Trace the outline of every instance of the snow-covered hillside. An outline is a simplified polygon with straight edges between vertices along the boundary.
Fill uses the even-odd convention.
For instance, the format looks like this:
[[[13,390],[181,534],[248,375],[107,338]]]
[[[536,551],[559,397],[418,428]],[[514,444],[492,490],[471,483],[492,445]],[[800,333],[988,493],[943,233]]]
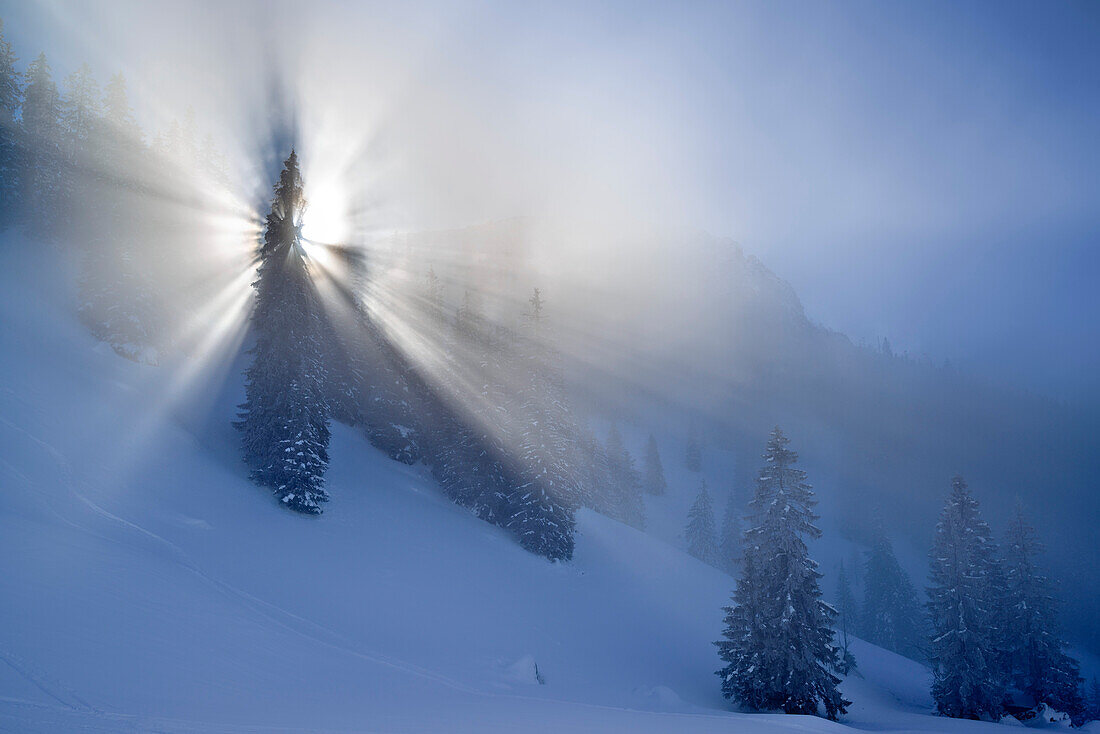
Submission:
[[[37,244],[8,237],[0,286],[0,708],[0,730],[24,732],[446,731],[825,732],[848,727],[888,731],[992,731],[992,725],[931,717],[927,670],[910,661],[861,643],[854,648],[862,673],[843,684],[854,706],[840,724],[815,718],[735,713],[720,695],[714,647],[732,580],[664,542],[587,511],[580,513],[575,561],[554,565],[519,548],[508,535],[445,500],[424,471],[388,460],[352,430],[334,427],[328,483],[333,500],[320,518],[291,514],[246,479],[230,424],[239,395],[239,368],[229,347],[205,364],[136,365],[95,344],[57,297],[55,262]]]

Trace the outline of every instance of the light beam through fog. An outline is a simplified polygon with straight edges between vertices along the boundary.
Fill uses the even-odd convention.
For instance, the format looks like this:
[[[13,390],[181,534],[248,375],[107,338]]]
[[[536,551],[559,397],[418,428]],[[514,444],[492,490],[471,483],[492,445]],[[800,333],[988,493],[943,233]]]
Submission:
[[[1100,672],[1100,548],[1089,542],[1100,519],[1097,320],[1095,236],[1100,232],[1098,18],[1078,8],[1007,5],[567,4],[147,3],[124,0],[88,5],[44,1],[0,9],[20,72],[18,108],[0,96],[1,237],[16,244],[6,288],[21,295],[56,270],[33,317],[8,306],[4,361],[2,476],[23,490],[0,497],[0,534],[29,549],[24,517],[89,557],[67,566],[35,548],[34,572],[92,608],[89,625],[113,610],[59,570],[114,563],[147,640],[168,637],[140,612],[172,606],[125,576],[170,579],[185,606],[210,591],[257,631],[229,645],[247,671],[271,630],[292,636],[308,672],[342,656],[463,695],[445,705],[491,710],[486,726],[543,718],[508,706],[562,705],[603,710],[610,730],[634,727],[617,713],[663,711],[687,729],[741,708],[819,714],[865,729],[921,730],[933,705],[948,718],[1052,717],[1043,704],[1084,721],[1068,650],[1086,675]],[[1059,676],[1037,684],[987,639],[991,671],[979,681],[954,682],[945,638],[1024,622],[974,616],[1021,592],[1023,568],[1048,568],[1064,607],[1033,600]],[[753,678],[740,616],[782,573],[800,574],[799,624],[822,635],[805,695],[773,690]],[[77,717],[103,713],[19,663],[18,644],[0,635],[0,657]],[[290,714],[289,727],[344,727],[348,720],[243,697],[258,709]],[[474,630],[462,641],[400,626],[445,624],[423,611],[443,608]],[[951,589],[945,559],[974,551],[967,578],[991,579],[989,588]],[[398,685],[379,721],[402,721],[418,696]],[[14,608],[36,617],[34,584],[12,582]],[[574,630],[619,627],[607,639],[562,647]],[[787,567],[769,572],[768,542],[792,551]],[[507,644],[460,653],[498,628]],[[133,717],[148,702],[108,689]],[[41,377],[15,354],[24,346],[44,363]],[[188,570],[185,582],[157,566],[162,555]],[[377,598],[343,597],[362,578]],[[612,661],[623,649],[645,650],[644,661]],[[269,560],[302,588],[262,573]],[[563,713],[564,731],[596,714]],[[51,410],[53,393],[83,409]],[[975,536],[1000,556],[962,547]],[[874,615],[876,593],[897,605]],[[713,679],[718,634],[723,681]],[[888,698],[906,710],[865,708]],[[55,364],[72,343],[72,368]],[[988,692],[955,701],[950,690]],[[1027,593],[1049,593],[1038,575]]]

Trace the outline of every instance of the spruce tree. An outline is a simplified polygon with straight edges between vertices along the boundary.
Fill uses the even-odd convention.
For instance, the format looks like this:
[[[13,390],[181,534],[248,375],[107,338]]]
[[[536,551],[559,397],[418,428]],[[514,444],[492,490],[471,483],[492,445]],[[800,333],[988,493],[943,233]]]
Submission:
[[[66,225],[78,225],[84,247],[91,246],[96,238],[94,228],[103,226],[107,220],[103,212],[105,196],[101,168],[106,162],[103,158],[101,127],[101,106],[100,91],[89,66],[85,63],[67,78],[61,111],[61,146],[64,168],[62,195]],[[111,237],[101,237],[99,244]]]
[[[715,565],[717,561],[717,544],[715,518],[705,479],[700,483],[700,490],[688,514],[688,520],[684,533],[689,554],[707,564]]]
[[[571,458],[571,448],[576,429],[566,398],[560,361],[545,319],[545,301],[537,287],[530,301],[531,311],[528,315],[529,332],[519,342],[519,371],[524,381],[519,390],[517,411],[522,423],[514,430],[517,434],[518,485],[508,499],[510,515],[506,523],[526,549],[553,560],[569,560],[573,555],[575,517],[580,491],[580,478]]]
[[[488,522],[504,526],[514,514],[516,508],[512,503],[520,499],[513,494],[521,482],[511,449],[515,441],[516,427],[508,408],[515,408],[516,404],[505,385],[505,375],[514,371],[513,356],[506,347],[508,339],[502,339],[482,311],[480,293],[467,289],[462,307],[456,312],[455,337],[460,353],[479,356],[472,382],[476,389],[472,406],[464,423],[466,428],[465,465],[459,468],[466,476],[468,495],[459,501]],[[450,394],[459,395],[469,391],[470,387],[454,382],[449,389]],[[453,372],[455,378],[463,379],[463,369],[467,365],[457,364]]]
[[[365,308],[359,297],[365,285],[365,258],[357,249],[321,243],[309,243],[326,252],[326,256],[336,265],[331,272],[325,272],[324,278],[326,285],[321,316],[323,355],[326,372],[326,399],[332,419],[350,426],[362,425],[366,409],[363,400],[365,380],[368,326]],[[317,262],[308,264],[320,271],[328,271],[324,264]]]
[[[117,354],[138,363],[156,364],[158,360],[156,350],[151,347],[153,337],[147,325],[153,306],[141,268],[134,255],[134,246],[125,224],[120,224],[121,211],[107,212],[105,228],[89,244],[83,262],[79,284],[81,299],[77,313],[94,336],[112,347]]]
[[[857,668],[854,656],[850,650],[850,636],[856,632],[857,608],[855,598],[852,592],[847,572],[842,562],[838,571],[836,596],[837,626],[839,633],[839,656],[837,670],[843,675],[847,675]]]
[[[26,82],[20,127],[20,159],[21,205],[32,231],[41,235],[52,235],[56,233],[62,187],[61,122],[61,99],[44,54],[40,54],[28,67],[25,76]]]
[[[578,501],[580,505],[610,517],[614,516],[607,489],[610,485],[610,471],[605,448],[589,426],[581,424],[578,429],[573,451],[574,461],[578,468],[580,475],[579,494]]]
[[[608,471],[608,485],[605,490],[607,497],[606,504],[613,518],[641,530],[645,528],[645,510],[642,496],[641,479],[635,467],[633,458],[623,443],[622,438],[616,426],[611,424],[605,449]]]
[[[1085,720],[1095,721],[1100,720],[1100,679],[1094,676],[1092,679],[1089,691],[1087,711],[1086,710]]]
[[[67,163],[71,166],[77,168],[91,164],[89,157],[101,118],[101,103],[99,87],[88,65],[84,64],[66,79],[66,93],[62,102],[62,130],[63,150]]]
[[[122,135],[114,124],[119,117],[133,118],[117,74],[114,93],[102,107],[92,97],[96,89],[86,68],[72,81],[74,98],[66,100],[64,133],[70,164],[66,191],[69,216],[84,248],[80,279],[80,301],[78,313],[91,332],[126,359],[156,364],[157,358],[153,345],[156,319],[149,272],[150,242],[135,216],[138,207],[147,208],[149,199],[141,198],[142,173],[147,167],[139,135]]]
[[[980,515],[978,502],[970,493],[964,480],[957,476],[952,480],[952,489],[937,526],[932,550],[928,606],[933,630],[928,652],[933,673],[932,695],[940,714],[957,718],[1000,718],[1005,689],[998,663],[997,605],[999,600],[996,548],[989,528]]]
[[[893,548],[882,527],[877,525],[870,548],[866,554],[864,584],[864,599],[861,630],[862,637],[868,641],[912,659],[922,660],[926,632],[924,623],[925,615],[913,585],[896,558]]]
[[[454,325],[456,342],[468,347],[479,347],[490,339],[489,331],[484,316],[481,311],[480,297],[476,291],[465,289],[462,304],[456,311]]]
[[[582,497],[582,478],[576,468],[578,430],[567,405],[559,360],[543,324],[545,303],[537,291],[527,321],[531,329],[521,335],[484,318],[476,291],[467,290],[444,351],[451,362],[442,379],[442,394],[464,396],[457,407],[426,389],[430,396],[417,408],[430,425],[427,458],[438,481],[450,498],[484,520],[510,530],[524,548],[553,560],[566,560],[572,557],[576,506]],[[429,316],[438,306],[431,294],[434,284],[429,278],[425,308]],[[479,356],[475,367],[453,357],[457,354]],[[425,390],[421,384],[414,391]]]
[[[504,398],[499,376],[502,355],[498,353],[499,344],[490,340],[475,299],[467,291],[462,308],[458,310],[444,350],[448,360],[440,378],[440,397],[432,402],[429,426],[429,457],[433,472],[447,495],[455,502],[487,522],[502,526],[508,517],[505,499],[518,483],[509,461],[506,443],[510,426],[506,424],[502,408]],[[472,367],[456,360],[458,353],[480,355],[480,363]],[[471,396],[471,385],[478,386]]]
[[[20,108],[22,96],[21,75],[16,67],[17,58],[11,44],[4,36],[4,22],[0,17],[0,130],[12,131],[11,126],[15,125],[16,113]]]
[[[718,567],[731,575],[736,575],[740,561],[742,540],[741,513],[741,509],[734,492],[729,492],[721,524],[719,535],[718,558]]]
[[[839,661],[831,624],[837,612],[822,601],[817,564],[809,558],[805,540],[820,538],[812,490],[804,472],[794,467],[798,455],[789,448],[789,440],[778,427],[771,434],[750,508],[752,525],[744,537],[743,572],[733,595],[733,605],[726,608],[724,638],[715,643],[725,666],[716,673],[721,677],[723,694],[749,708],[801,714],[818,714],[821,705],[827,717],[835,720],[848,706],[837,688],[840,681],[833,671]]]
[[[689,427],[688,435],[685,450],[685,467],[689,470],[695,472],[701,471],[702,459],[702,451],[700,443],[700,439],[696,425],[693,422]]]
[[[535,340],[541,339],[541,332],[543,324],[543,312],[545,305],[545,300],[542,298],[540,288],[534,287],[532,296],[528,301],[531,307],[531,311],[528,315],[528,319],[533,328]]]
[[[252,324],[255,335],[253,362],[246,372],[246,401],[242,405],[238,427],[242,433],[245,460],[256,483],[269,487],[288,508],[308,514],[318,514],[328,497],[322,482],[328,464],[329,412],[325,400],[325,373],[321,340],[320,305],[306,263],[300,239],[301,218],[305,205],[302,180],[296,154],[292,152],[286,161],[274,194],[261,249]]]
[[[433,464],[432,437],[441,438],[443,425],[448,425],[452,417],[440,396],[441,390],[418,371],[409,358],[390,339],[375,313],[364,300],[360,313],[361,344],[358,351],[356,368],[360,373],[359,393],[360,407],[355,421],[371,443],[395,460],[411,465],[423,460]],[[351,285],[355,292],[368,293],[368,285],[365,280]],[[442,327],[443,319],[441,310],[433,326]],[[357,275],[365,278],[365,266],[356,271]]]
[[[667,489],[667,485],[655,437],[650,433],[647,442],[643,486],[646,493],[656,496],[664,495]]]
[[[141,129],[136,120],[130,104],[124,75],[120,73],[115,73],[104,87],[103,117],[111,127],[114,135],[132,142],[140,142],[142,137]]]
[[[509,503],[512,513],[505,525],[514,532],[522,545],[529,550],[552,560],[568,560],[573,556],[575,515],[579,490],[574,468],[569,461],[570,441],[566,422],[562,417],[558,402],[532,397],[539,392],[540,378],[532,377],[523,413],[530,422],[520,433],[518,450],[519,482]]]
[[[442,372],[440,397],[432,401],[429,445],[429,458],[434,474],[449,497],[487,522],[503,526],[511,516],[508,504],[519,481],[508,445],[512,437],[512,425],[504,408],[506,399],[502,376],[509,355],[504,352],[501,340],[495,339],[480,309],[480,300],[475,293],[467,290],[462,305],[457,311],[443,351],[448,361]],[[459,354],[479,356],[479,362],[473,366],[457,358]]]
[[[1007,652],[1014,686],[1035,704],[1045,703],[1077,720],[1083,716],[1084,704],[1080,692],[1082,681],[1078,663],[1064,652],[1065,645],[1057,620],[1057,605],[1050,582],[1042,572],[1037,561],[1044,549],[1033,527],[1028,523],[1022,507],[1017,506],[1015,515],[1005,534],[1003,562],[1006,588],[1002,610],[1005,638],[1009,644]]]
[[[439,277],[435,274],[434,266],[430,265],[426,277],[426,287],[425,298],[427,315],[434,322],[438,321],[441,317],[443,308],[443,289]]]
[[[444,491],[455,503],[465,507],[482,520],[502,526],[509,516],[505,501],[519,482],[511,468],[503,442],[493,429],[480,423],[479,417],[464,419],[455,414],[447,414],[437,426],[438,434],[434,440],[431,454],[432,472]]]
[[[15,115],[23,103],[22,76],[15,67],[17,59],[10,43],[5,38],[3,32],[3,20],[0,18],[0,226],[12,222],[18,209],[19,185],[18,127]]]

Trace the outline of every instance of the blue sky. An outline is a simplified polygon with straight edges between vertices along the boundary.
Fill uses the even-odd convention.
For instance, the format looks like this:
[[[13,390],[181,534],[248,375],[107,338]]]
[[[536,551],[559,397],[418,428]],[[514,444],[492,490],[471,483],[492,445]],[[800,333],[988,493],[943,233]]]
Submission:
[[[647,215],[733,237],[796,287],[811,317],[858,340],[889,337],[895,348],[951,362],[990,378],[1061,397],[1100,400],[1100,299],[1094,286],[1100,267],[1100,8],[1094,2],[989,2],[481,3],[296,5],[199,3],[154,10],[137,3],[0,3],[8,35],[24,62],[44,48],[62,75],[86,58],[98,70],[124,69],[140,91],[176,86],[201,115],[257,83],[257,29],[268,15],[282,16],[304,37],[292,59],[345,48],[346,79],[361,79],[380,100],[391,100],[390,127],[408,129],[435,117],[442,97],[465,100],[459,137],[469,154],[457,154],[444,129],[398,139],[419,149],[405,157],[440,190],[416,189],[440,225],[525,213],[517,191],[558,203],[564,192],[618,190]],[[457,197],[475,164],[485,180]]]

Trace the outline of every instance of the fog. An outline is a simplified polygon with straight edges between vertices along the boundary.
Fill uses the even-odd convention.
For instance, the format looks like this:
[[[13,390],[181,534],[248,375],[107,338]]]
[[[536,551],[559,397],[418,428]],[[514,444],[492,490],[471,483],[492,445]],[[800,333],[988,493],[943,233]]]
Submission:
[[[124,70],[145,128],[156,131],[190,107],[234,162],[233,171],[254,173],[258,130],[296,118],[306,171],[315,188],[335,177],[367,206],[363,227],[374,231],[450,227],[514,216],[593,217],[615,232],[642,222],[694,227],[735,238],[795,286],[814,319],[862,340],[889,338],[897,348],[1061,398],[1097,397],[1100,356],[1088,328],[1098,314],[1085,274],[1095,268],[1098,145],[1093,135],[1100,113],[1090,86],[1098,68],[1097,16],[1085,3],[1052,10],[1023,3],[1005,4],[995,13],[934,3],[912,8],[865,3],[812,8],[766,3],[672,5],[558,4],[522,9],[494,3],[382,4],[294,3],[8,3],[4,12],[24,60],[45,48],[62,73],[87,60],[102,75]],[[262,175],[241,184],[266,191]]]
[[[748,484],[766,431],[777,422],[793,426],[808,462],[837,501],[828,513],[858,541],[873,512],[886,510],[917,574],[950,474],[966,473],[997,525],[1019,495],[1035,513],[1072,597],[1067,614],[1076,640],[1097,648],[1098,550],[1084,543],[1098,518],[1095,405],[1100,397],[1096,238],[1100,228],[1100,101],[1092,88],[1100,74],[1100,17],[1087,5],[999,5],[996,14],[975,6],[864,4],[576,4],[146,3],[4,3],[0,13],[22,64],[45,50],[60,80],[87,61],[101,83],[121,71],[148,142],[190,116],[224,158],[224,178],[216,182],[177,163],[163,168],[161,204],[177,186],[200,194],[205,239],[174,243],[187,267],[175,284],[187,309],[173,339],[201,358],[214,348],[231,355],[243,342],[254,240],[286,154],[298,150],[308,199],[302,233],[329,276],[329,300],[361,287],[322,254],[332,244],[366,256],[368,304],[396,344],[428,373],[440,369],[439,330],[418,311],[428,268],[442,278],[448,314],[473,290],[492,319],[518,321],[534,286],[544,293],[567,369],[593,420],[707,426],[711,444],[735,446],[737,483]],[[473,411],[478,354],[458,355],[470,393],[455,398]]]

